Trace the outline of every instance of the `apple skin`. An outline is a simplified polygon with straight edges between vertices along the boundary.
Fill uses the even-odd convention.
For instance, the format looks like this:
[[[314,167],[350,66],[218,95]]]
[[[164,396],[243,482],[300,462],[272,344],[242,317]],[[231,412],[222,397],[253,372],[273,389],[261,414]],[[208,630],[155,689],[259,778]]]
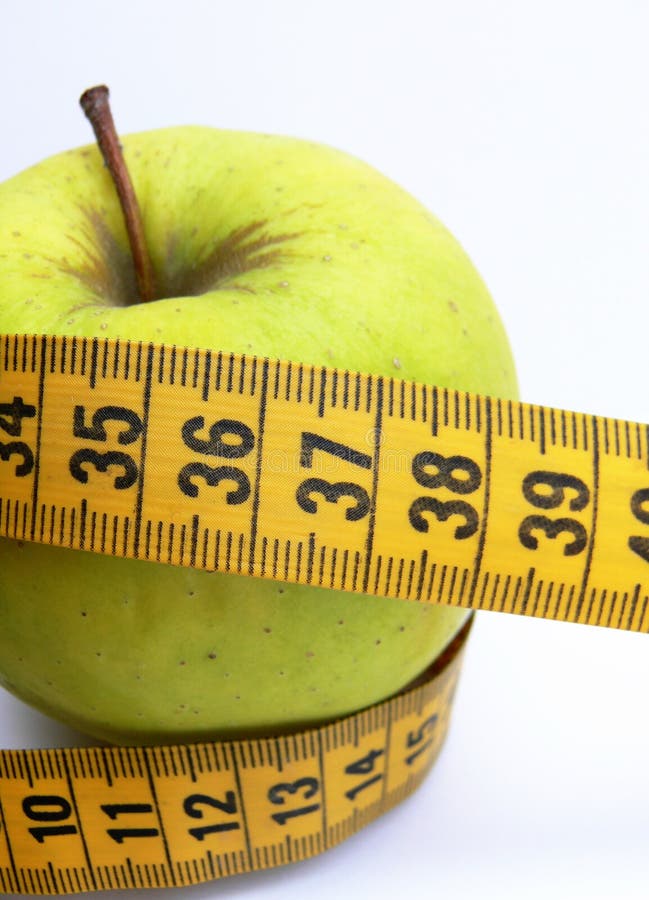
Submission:
[[[518,392],[508,341],[486,287],[457,241],[418,201],[368,165],[335,149],[297,139],[185,126],[123,137],[124,152],[140,205],[161,299],[139,305],[122,216],[110,178],[95,147],[78,148],[47,160],[0,185],[0,333],[16,331],[150,340],[335,366],[514,398]],[[121,559],[4,539],[0,541],[0,683],[27,702],[82,731],[113,742],[132,743],[207,739],[276,732],[340,716],[393,694],[424,670],[465,622],[466,611],[381,598],[360,598],[342,592]]]

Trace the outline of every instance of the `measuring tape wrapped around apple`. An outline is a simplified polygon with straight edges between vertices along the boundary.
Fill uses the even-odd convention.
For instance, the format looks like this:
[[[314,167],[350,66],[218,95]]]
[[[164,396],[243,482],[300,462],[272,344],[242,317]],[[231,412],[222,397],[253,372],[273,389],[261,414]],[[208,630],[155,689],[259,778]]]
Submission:
[[[0,259],[0,673],[3,684],[31,704],[114,746],[0,753],[0,889],[6,892],[59,893],[121,887],[184,885],[301,859],[334,845],[407,795],[420,783],[443,743],[472,610],[487,609],[643,631],[649,630],[649,451],[647,426],[518,403],[507,341],[484,286],[456,242],[416,201],[367,166],[337,151],[294,140],[199,129],[171,129],[124,139],[132,184],[111,126],[104,88],[83,95],[118,191],[95,148],[83,148],[45,162],[0,186],[0,232],[9,252]]]

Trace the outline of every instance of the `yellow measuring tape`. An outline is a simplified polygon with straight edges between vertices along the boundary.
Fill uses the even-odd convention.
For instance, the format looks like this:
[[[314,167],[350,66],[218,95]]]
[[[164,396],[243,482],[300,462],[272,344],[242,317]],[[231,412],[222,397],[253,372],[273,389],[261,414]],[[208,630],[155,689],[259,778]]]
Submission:
[[[0,453],[1,459],[0,534],[74,548],[393,597],[503,611],[644,631],[649,630],[649,458],[648,426],[477,396],[388,378],[198,350],[93,339],[11,336],[0,339]]]
[[[0,891],[43,894],[82,892],[104,889],[183,886],[301,860],[333,847],[409,795],[423,781],[445,738],[467,627],[419,683],[391,700],[326,726],[279,738],[164,747],[124,748],[113,747],[1,752],[0,761]]]
[[[649,435],[645,425],[512,402],[360,373],[200,350],[96,339],[10,335],[0,337],[0,535],[104,553],[419,601],[493,610],[642,631],[649,631]],[[166,748],[4,752],[0,762],[0,890],[33,893],[188,884],[304,858],[339,842],[417,786],[444,737],[465,631],[422,682],[392,700],[334,724],[278,739]]]

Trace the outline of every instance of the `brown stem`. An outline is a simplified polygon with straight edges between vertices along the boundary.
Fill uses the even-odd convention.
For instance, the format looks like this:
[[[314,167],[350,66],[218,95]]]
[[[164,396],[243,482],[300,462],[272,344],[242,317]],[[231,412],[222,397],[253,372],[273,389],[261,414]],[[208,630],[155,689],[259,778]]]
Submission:
[[[130,244],[133,259],[140,302],[148,302],[155,299],[155,277],[145,238],[141,214],[137,199],[122,152],[111,111],[109,101],[109,90],[105,85],[101,85],[87,89],[80,98],[80,105],[93,128],[98,145],[116,188],[123,214]]]

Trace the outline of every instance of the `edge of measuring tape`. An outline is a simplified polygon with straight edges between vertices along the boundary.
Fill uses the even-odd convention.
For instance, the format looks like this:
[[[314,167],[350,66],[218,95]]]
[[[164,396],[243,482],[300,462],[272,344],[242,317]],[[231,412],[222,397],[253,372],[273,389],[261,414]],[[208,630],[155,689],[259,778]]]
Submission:
[[[339,844],[410,795],[420,785],[436,759],[446,735],[471,617],[440,657],[416,682],[395,697],[338,721],[293,734],[247,740],[154,747],[97,747],[66,749],[0,751],[0,888],[4,893],[43,894],[76,893],[110,889],[187,886],[307,859]]]

